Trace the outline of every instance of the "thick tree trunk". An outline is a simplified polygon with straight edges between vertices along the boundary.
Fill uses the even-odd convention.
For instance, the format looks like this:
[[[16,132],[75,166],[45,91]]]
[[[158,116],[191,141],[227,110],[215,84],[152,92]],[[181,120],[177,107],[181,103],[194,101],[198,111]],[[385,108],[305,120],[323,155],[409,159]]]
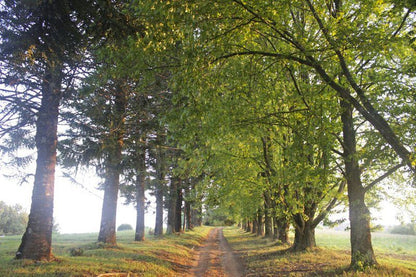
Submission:
[[[155,228],[154,235],[157,236],[161,236],[163,233],[163,208],[164,210],[163,203],[163,193],[162,184],[158,184],[158,186],[156,189],[156,211]]]
[[[104,196],[102,210],[101,224],[98,239],[99,242],[102,242],[107,244],[116,245],[116,221],[117,205],[119,186],[119,174],[117,169],[110,168],[106,174]]]
[[[194,226],[202,226],[202,205],[199,201],[192,203],[195,204],[191,206],[191,225]]]
[[[136,178],[136,214],[137,212],[136,222],[135,241],[145,241],[145,181],[146,175],[145,150],[140,148],[141,153],[139,154],[139,158],[137,162],[138,170]]]
[[[257,226],[258,228],[257,218],[256,218],[254,219],[253,219],[251,228],[251,232],[254,234],[257,234]]]
[[[62,67],[49,68],[44,77],[44,82],[42,88],[42,99],[36,123],[36,137],[35,137],[37,152],[36,169],[31,206],[28,224],[20,245],[16,254],[16,258],[23,258],[37,260],[45,260],[49,261],[53,258],[51,248],[53,221],[54,181],[56,161],[57,131],[59,108],[60,101],[62,96],[61,91],[61,75]]]
[[[186,201],[185,199],[185,207],[184,211],[185,217],[185,229],[187,230],[191,230],[193,229],[192,218],[191,211],[192,207],[191,205],[191,201]]]
[[[120,166],[122,159],[122,150],[124,142],[124,127],[126,104],[127,101],[125,92],[121,85],[117,84],[115,88],[115,102],[114,104],[115,108],[113,117],[113,125],[110,132],[109,144],[111,149],[107,155],[106,160],[106,170],[104,194],[102,213],[99,236],[98,237],[98,241],[108,244],[116,245],[116,227],[117,205],[119,188]]]
[[[274,215],[273,220],[273,240],[278,240],[279,236],[279,232],[277,219]]]
[[[169,205],[168,209],[167,226],[166,234],[170,234],[175,232],[175,222],[176,212],[177,192],[177,188],[179,184],[179,179],[176,177],[172,177],[171,179],[169,193]]]
[[[182,215],[182,208],[183,196],[181,183],[179,183],[177,190],[176,208],[175,211],[176,211],[175,216],[175,232],[179,232],[181,231]]]
[[[257,235],[260,236],[264,236],[264,230],[263,217],[263,213],[261,209],[259,209],[257,215],[257,225],[258,223],[257,231]]]
[[[241,229],[246,230],[247,228],[247,221],[245,220],[243,220],[241,225]]]
[[[314,220],[317,205],[313,202],[311,203],[305,203],[304,210],[303,214],[300,213],[294,215],[293,220],[294,221],[295,233],[294,243],[292,247],[293,251],[301,251],[306,250],[310,248],[316,247],[315,233],[316,223]],[[309,219],[305,221],[303,216],[304,213]]]
[[[157,181],[155,190],[156,206],[156,211],[155,228],[154,235],[159,236],[163,235],[163,223],[164,201],[164,197],[165,175],[165,159],[164,154],[161,147],[157,147],[156,152],[156,171]]]
[[[264,206],[264,217],[265,233],[265,237],[270,238],[274,237],[273,236],[272,227],[271,205],[272,206],[271,202],[271,198],[269,193],[265,191],[264,196],[265,201]]]
[[[246,227],[245,231],[247,232],[251,232],[251,224],[250,220],[247,220]]]
[[[288,244],[289,242],[289,230],[290,224],[288,220],[284,218],[279,218],[281,219],[276,219],[277,222],[278,236],[277,238],[284,244]]]
[[[341,108],[343,112],[341,117],[343,124],[344,156],[345,170],[347,183],[349,204],[349,215],[351,227],[350,237],[351,239],[351,268],[361,268],[364,266],[371,266],[377,264],[374,252],[372,246],[370,226],[370,213],[365,203],[365,191],[361,181],[361,173],[356,155],[356,138],[352,113],[353,113],[352,105],[342,100],[341,103]]]
[[[305,222],[305,226],[302,228],[295,228],[295,235],[294,244],[292,248],[295,251],[303,251],[310,248],[316,247],[315,232],[315,227],[311,225],[309,221]]]

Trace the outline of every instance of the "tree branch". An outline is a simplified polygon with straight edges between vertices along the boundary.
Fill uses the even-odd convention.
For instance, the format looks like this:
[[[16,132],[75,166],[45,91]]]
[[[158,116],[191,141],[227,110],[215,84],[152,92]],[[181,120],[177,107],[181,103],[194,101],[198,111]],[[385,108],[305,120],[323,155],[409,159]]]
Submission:
[[[388,177],[395,172],[400,168],[404,166],[406,164],[401,163],[388,170],[387,172],[380,176],[364,188],[365,193],[366,192],[373,188],[376,185],[383,180]]]

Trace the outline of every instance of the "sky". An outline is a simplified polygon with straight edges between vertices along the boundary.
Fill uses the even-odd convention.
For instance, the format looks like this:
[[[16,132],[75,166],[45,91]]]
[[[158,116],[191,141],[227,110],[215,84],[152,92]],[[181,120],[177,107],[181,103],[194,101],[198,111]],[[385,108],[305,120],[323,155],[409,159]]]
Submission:
[[[83,185],[74,184],[64,177],[58,168],[55,181],[54,212],[54,216],[55,222],[59,224],[60,233],[98,233],[100,226],[103,192],[96,189],[100,180],[96,177],[89,175],[85,175],[84,178],[76,178]],[[4,201],[9,205],[20,204],[29,214],[30,208],[33,183],[26,183],[18,186],[17,181],[0,176],[0,201]],[[134,229],[136,225],[136,211],[133,205],[125,206],[123,198],[119,198],[119,202],[117,214],[117,226],[124,224],[130,224]],[[151,206],[146,215],[145,225],[154,228],[154,221],[153,210]]]
[[[77,179],[82,185],[72,183],[64,177],[58,168],[56,175],[54,207],[54,214],[55,222],[59,224],[59,229],[61,233],[98,233],[100,225],[103,191],[96,189],[100,180],[92,174],[86,174],[82,177],[77,176]],[[15,181],[0,176],[0,201],[3,201],[10,205],[21,204],[29,214],[33,183],[27,183],[19,186]],[[136,224],[136,213],[134,205],[123,205],[124,199],[119,197],[119,202],[117,216],[117,226],[124,224],[130,224],[134,229]],[[388,226],[399,224],[396,218],[397,208],[387,202],[381,204],[382,210],[372,215],[378,218],[377,224]],[[146,215],[145,221],[146,226],[154,228],[154,207],[150,207]]]

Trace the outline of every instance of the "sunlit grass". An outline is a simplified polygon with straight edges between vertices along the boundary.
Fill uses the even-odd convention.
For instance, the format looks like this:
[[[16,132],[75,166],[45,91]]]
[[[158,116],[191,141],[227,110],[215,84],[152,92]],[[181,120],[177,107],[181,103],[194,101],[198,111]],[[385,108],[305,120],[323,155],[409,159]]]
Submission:
[[[374,249],[376,253],[383,254],[393,254],[416,255],[416,236],[404,235],[391,234],[385,233],[372,233],[372,240]],[[345,250],[349,250],[350,248],[349,232],[345,231],[321,230],[316,230],[316,238],[318,246],[324,247],[332,249]]]
[[[369,269],[364,272],[354,272],[348,271],[350,260],[350,253],[349,232],[317,231],[317,243],[319,247],[309,251],[299,253],[287,252],[289,245],[280,245],[271,240],[262,238],[235,228],[225,228],[224,233],[230,243],[232,248],[236,250],[245,263],[247,276],[416,276],[416,266],[415,237],[385,234],[377,233],[373,235],[373,240],[379,266]]]
[[[130,273],[130,276],[174,276],[187,270],[193,262],[194,248],[200,245],[210,228],[202,227],[185,233],[170,235],[158,239],[148,235],[145,242],[134,242],[134,231],[122,231],[117,234],[118,246],[114,248],[108,248],[96,243],[97,234],[81,234],[55,235],[53,242],[53,251],[57,261],[46,263],[33,262],[26,260],[14,260],[13,257],[21,238],[17,236],[0,238],[0,276],[95,276],[100,274],[113,272],[124,273]],[[71,252],[73,248],[81,249],[81,256],[71,256]]]

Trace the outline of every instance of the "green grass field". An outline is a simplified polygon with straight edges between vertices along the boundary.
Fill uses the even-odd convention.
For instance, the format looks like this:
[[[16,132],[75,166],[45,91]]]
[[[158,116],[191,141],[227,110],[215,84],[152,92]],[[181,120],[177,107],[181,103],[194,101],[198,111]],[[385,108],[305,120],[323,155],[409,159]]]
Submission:
[[[165,236],[159,239],[149,235],[144,242],[134,242],[134,231],[128,231],[118,232],[118,248],[106,248],[96,243],[97,234],[55,235],[53,241],[53,252],[58,260],[47,263],[35,262],[24,260],[13,260],[14,254],[20,242],[20,236],[0,237],[0,277],[13,276],[95,276],[106,273],[130,273],[130,276],[174,276],[184,271],[190,266],[191,258],[203,239],[207,234],[210,228],[202,227],[183,234]],[[71,256],[72,248],[82,252],[81,256]]]
[[[20,242],[20,236],[0,237],[0,276],[95,276],[106,273],[127,273],[119,276],[147,276],[182,276],[190,267],[195,250],[209,231],[210,227],[203,227],[178,235],[170,235],[158,239],[148,235],[146,242],[133,242],[134,232],[128,231],[118,232],[118,248],[106,248],[96,243],[97,234],[76,234],[54,235],[53,251],[58,260],[48,263],[42,263],[29,261],[13,260],[14,254]],[[361,272],[348,272],[347,269],[350,261],[348,232],[341,232],[317,230],[316,237],[319,247],[311,251],[299,253],[291,253],[286,251],[288,245],[279,245],[270,240],[255,236],[233,227],[227,227],[223,231],[231,245],[241,257],[247,270],[247,276],[395,276],[416,276],[416,237],[378,233],[373,233],[373,242],[378,261],[381,266]],[[82,252],[80,256],[71,256],[71,249],[78,249]]]
[[[394,277],[399,276],[416,276],[416,236],[411,236],[395,235],[380,233],[373,233],[373,244],[379,264],[376,268],[367,269],[363,272],[353,272],[347,270],[350,262],[350,252],[349,233],[324,230],[317,230],[316,237],[318,247],[312,250],[300,253],[294,253],[286,251],[289,246],[276,244],[276,242],[250,234],[238,229],[232,228],[225,228],[224,233],[231,245],[243,259],[249,276],[390,276]]]

